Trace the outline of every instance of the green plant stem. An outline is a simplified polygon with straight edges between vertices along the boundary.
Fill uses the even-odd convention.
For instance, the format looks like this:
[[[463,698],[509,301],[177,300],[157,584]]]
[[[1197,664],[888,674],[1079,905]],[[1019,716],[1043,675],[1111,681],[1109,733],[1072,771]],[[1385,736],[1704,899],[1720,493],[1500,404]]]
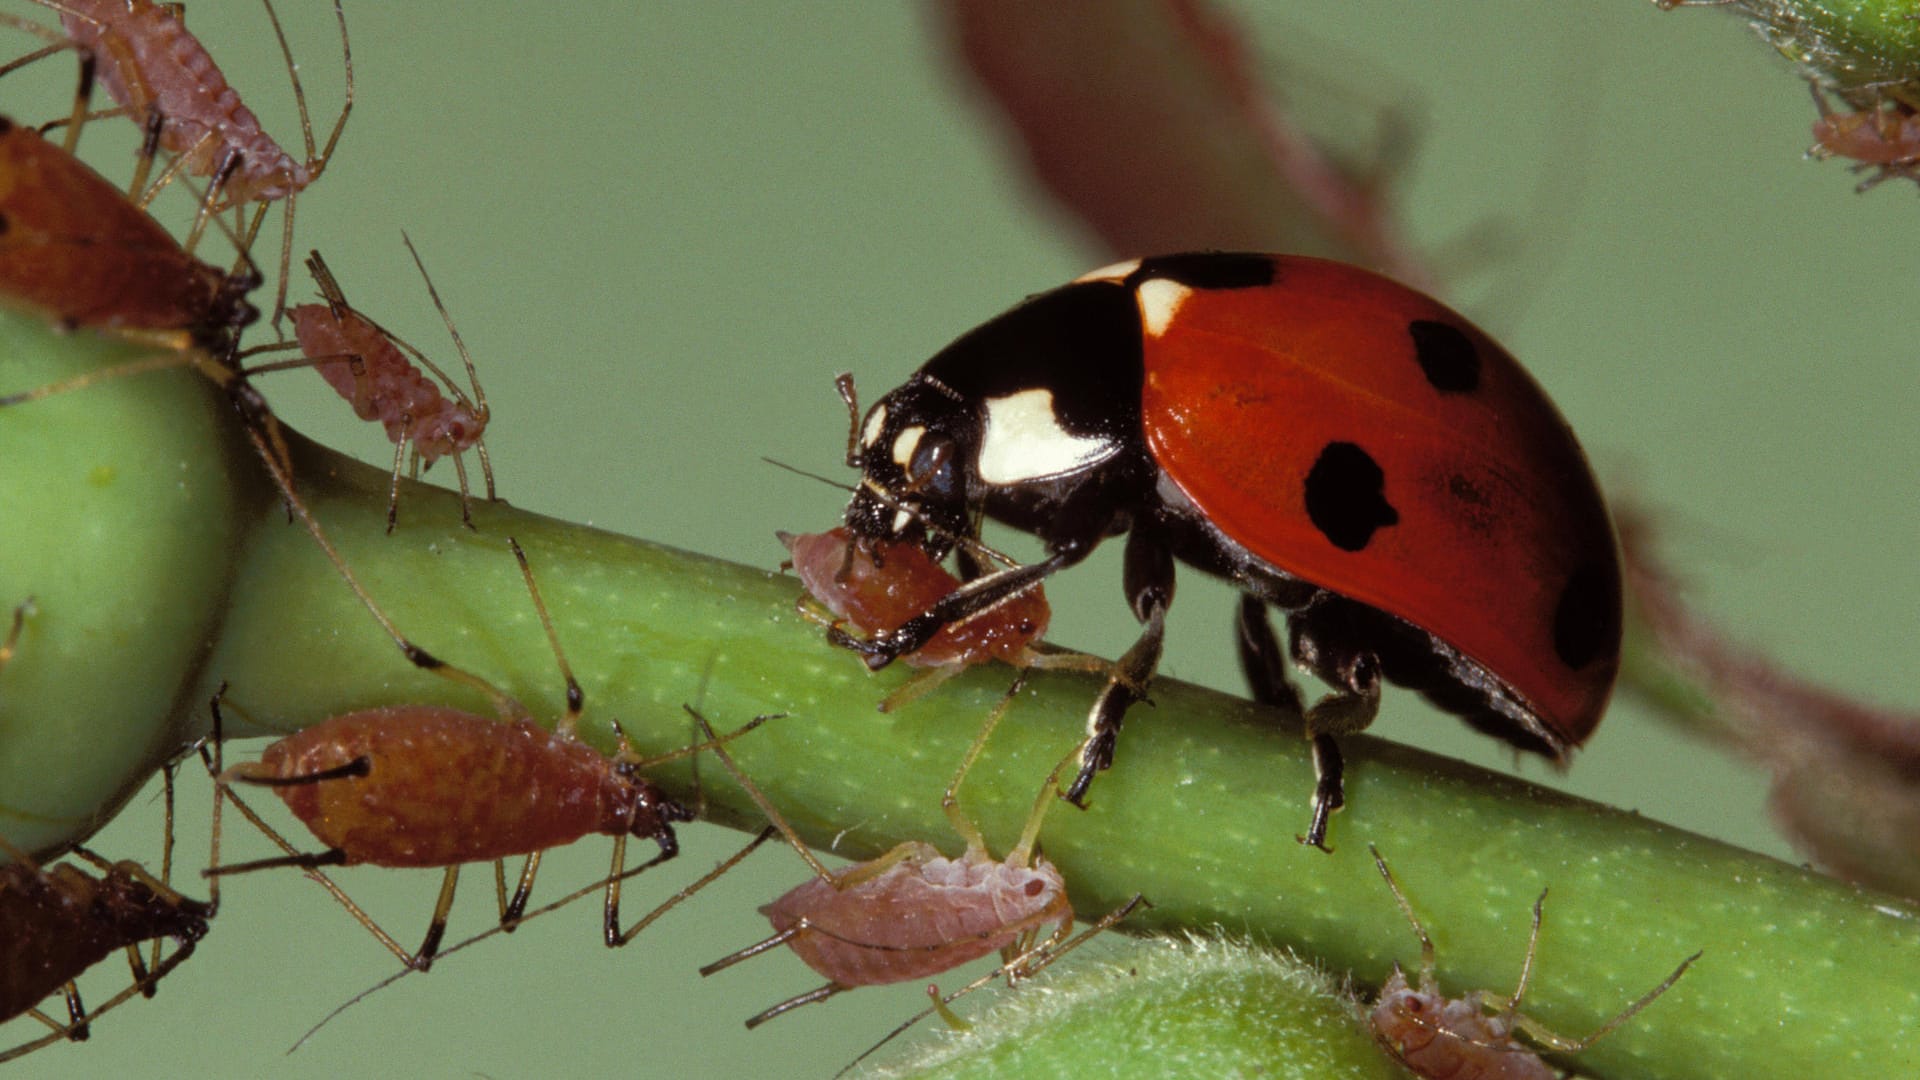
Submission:
[[[1166,679],[1129,719],[1116,767],[1094,785],[1090,811],[1055,804],[1042,838],[1088,917],[1143,892],[1156,906],[1128,924],[1134,930],[1219,927],[1291,948],[1375,984],[1394,960],[1417,962],[1417,944],[1365,853],[1369,841],[1382,848],[1438,943],[1441,980],[1452,989],[1511,987],[1525,943],[1527,906],[1552,885],[1529,1012],[1568,1036],[1587,1033],[1697,950],[1706,954],[1671,993],[1580,1059],[1595,1075],[1691,1077],[1897,1076],[1920,1072],[1911,1026],[1920,1013],[1920,926],[1913,907],[1646,820],[1375,739],[1347,740],[1349,809],[1335,819],[1332,856],[1297,844],[1312,778],[1305,745],[1270,713],[1241,700]],[[404,632],[438,656],[493,681],[544,718],[559,715],[562,685],[505,540],[525,545],[587,699],[586,737],[606,748],[616,719],[644,754],[666,752],[693,738],[681,703],[698,703],[722,729],[765,711],[788,714],[734,745],[736,757],[813,844],[853,857],[871,856],[905,838],[949,839],[939,800],[952,769],[1011,676],[1005,668],[978,670],[891,716],[873,707],[906,673],[871,674],[793,611],[798,585],[773,571],[732,565],[494,504],[476,507],[477,533],[459,526],[457,496],[412,485],[403,490],[401,530],[385,534],[386,476],[297,440],[299,488],[350,563]],[[225,617],[188,699],[202,703],[219,681],[262,729],[289,730],[350,708],[436,700],[486,709],[482,696],[409,667],[308,538],[271,496],[247,499]],[[1000,851],[1011,842],[1047,772],[1077,741],[1096,683],[1086,676],[1045,674],[1017,701],[960,795]],[[741,825],[758,822],[752,805],[710,764],[701,772],[711,817]],[[27,592],[70,567],[57,545],[42,545],[41,563],[10,568],[9,585]],[[8,479],[8,515],[68,493]],[[119,653],[179,649],[175,631],[162,628],[128,643]],[[653,773],[681,797],[695,797],[684,760]],[[196,451],[240,469],[250,459],[228,438]],[[52,712],[62,699],[57,684],[46,698],[12,698],[19,716]],[[43,441],[24,456],[32,473],[59,456]],[[141,505],[174,497],[157,485],[131,496]]]
[[[1866,89],[1891,83],[1912,92],[1920,78],[1920,23],[1909,0],[1733,0],[1723,8],[1746,17],[1768,42],[1810,75],[1844,89]]]

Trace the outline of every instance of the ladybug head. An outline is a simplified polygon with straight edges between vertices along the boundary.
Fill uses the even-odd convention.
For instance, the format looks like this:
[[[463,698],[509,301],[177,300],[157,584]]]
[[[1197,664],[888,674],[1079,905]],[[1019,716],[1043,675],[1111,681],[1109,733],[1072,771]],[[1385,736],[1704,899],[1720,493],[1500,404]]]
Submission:
[[[955,538],[969,534],[967,475],[978,438],[978,420],[964,398],[923,373],[878,400],[867,413],[850,448],[849,463],[862,470],[862,479],[847,507],[845,521],[849,531],[862,540],[912,540],[938,560],[952,548]]]

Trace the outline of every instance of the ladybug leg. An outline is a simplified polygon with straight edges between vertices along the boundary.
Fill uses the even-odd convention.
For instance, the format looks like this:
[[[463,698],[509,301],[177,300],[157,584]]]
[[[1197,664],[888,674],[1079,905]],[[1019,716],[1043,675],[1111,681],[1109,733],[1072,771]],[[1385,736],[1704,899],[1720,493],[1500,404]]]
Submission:
[[[1292,619],[1290,649],[1295,663],[1336,689],[1304,712],[1305,730],[1313,745],[1316,782],[1309,829],[1300,842],[1324,849],[1329,815],[1344,806],[1343,761],[1335,737],[1360,732],[1370,725],[1377,714],[1380,692],[1381,667],[1376,653],[1331,635],[1316,634],[1309,609]]]
[[[947,625],[966,619],[1032,587],[1059,570],[1082,560],[1091,549],[1091,544],[1057,551],[1038,563],[1011,567],[988,574],[965,584],[890,632],[873,634],[870,638],[835,641],[860,653],[871,670],[879,670],[901,656],[917,651]]]
[[[1254,596],[1242,593],[1237,613],[1237,644],[1241,667],[1254,701],[1288,711],[1295,719],[1304,716],[1305,706],[1298,689],[1287,675],[1288,661],[1279,643],[1268,614],[1268,603]]]
[[[1166,613],[1173,597],[1175,574],[1172,550],[1162,533],[1139,522],[1129,534],[1124,557],[1123,581],[1132,611],[1145,628],[1133,646],[1121,657],[1089,713],[1087,742],[1082,749],[1080,771],[1062,796],[1084,810],[1084,797],[1096,773],[1111,766],[1119,730],[1129,707],[1143,699],[1158,665],[1163,645]]]

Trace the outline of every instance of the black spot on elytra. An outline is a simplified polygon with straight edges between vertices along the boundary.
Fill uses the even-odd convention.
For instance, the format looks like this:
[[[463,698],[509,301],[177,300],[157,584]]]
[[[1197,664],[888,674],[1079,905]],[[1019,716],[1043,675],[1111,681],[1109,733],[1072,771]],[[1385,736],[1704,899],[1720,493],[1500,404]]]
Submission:
[[[0,137],[10,133],[15,125],[11,119],[4,116],[0,116]]]
[[[1223,290],[1266,287],[1274,283],[1277,268],[1272,256],[1255,253],[1205,252],[1148,257],[1127,278],[1125,284],[1132,289],[1149,280],[1170,280],[1189,288],[1200,290]]]
[[[1477,389],[1481,363],[1479,355],[1472,341],[1464,331],[1447,323],[1428,320],[1414,320],[1407,326],[1415,346],[1417,359],[1429,384],[1442,393],[1467,393]]]
[[[1355,443],[1335,441],[1324,448],[1305,479],[1305,506],[1312,524],[1338,548],[1352,553],[1365,549],[1377,529],[1398,523],[1398,512],[1383,498],[1384,473],[1374,459]]]
[[[1618,578],[1608,563],[1588,563],[1574,573],[1562,591],[1554,613],[1553,629],[1555,653],[1569,668],[1577,670],[1616,651],[1621,632],[1621,601]]]
[[[0,235],[6,234],[10,229],[10,222],[5,214],[0,213]]]

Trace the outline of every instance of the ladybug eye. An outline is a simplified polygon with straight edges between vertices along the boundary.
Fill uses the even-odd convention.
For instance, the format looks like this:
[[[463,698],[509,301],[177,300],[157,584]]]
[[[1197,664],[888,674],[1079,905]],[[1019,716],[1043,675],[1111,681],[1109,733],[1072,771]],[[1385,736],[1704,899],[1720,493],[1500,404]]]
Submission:
[[[949,439],[937,437],[918,439],[917,444],[905,464],[906,474],[906,491],[915,492],[946,487],[946,477],[954,456],[954,445]]]

